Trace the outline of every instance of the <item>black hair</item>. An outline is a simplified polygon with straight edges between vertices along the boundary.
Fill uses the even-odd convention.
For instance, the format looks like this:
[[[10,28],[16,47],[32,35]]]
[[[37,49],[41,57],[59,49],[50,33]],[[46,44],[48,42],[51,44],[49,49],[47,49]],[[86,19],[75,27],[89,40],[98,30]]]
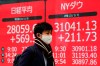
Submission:
[[[53,28],[49,23],[45,22],[40,22],[42,23],[37,23],[39,24],[35,25],[34,29],[34,33],[35,37],[37,37],[36,34],[38,33],[42,34],[43,31],[51,30],[52,32]]]

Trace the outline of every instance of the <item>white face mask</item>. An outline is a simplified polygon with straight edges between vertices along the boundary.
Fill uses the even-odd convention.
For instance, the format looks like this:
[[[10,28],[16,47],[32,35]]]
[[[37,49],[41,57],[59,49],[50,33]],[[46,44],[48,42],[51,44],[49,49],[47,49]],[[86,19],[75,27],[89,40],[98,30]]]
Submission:
[[[52,40],[52,35],[42,35],[42,39],[40,39],[46,43],[46,44],[50,44]]]

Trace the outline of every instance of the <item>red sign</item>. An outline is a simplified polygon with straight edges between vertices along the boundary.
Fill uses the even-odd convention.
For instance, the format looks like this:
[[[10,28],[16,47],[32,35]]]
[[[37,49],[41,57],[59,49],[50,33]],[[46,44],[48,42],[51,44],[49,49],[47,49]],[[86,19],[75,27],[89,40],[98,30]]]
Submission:
[[[87,0],[89,1],[81,0],[75,0],[77,1],[69,0],[45,0],[47,1],[40,0],[34,1],[28,0],[30,1],[22,2],[14,2],[10,3],[10,2],[0,5],[0,50],[1,57],[0,55],[0,66],[12,66],[13,64],[14,57],[18,54],[20,54],[29,46],[33,44],[34,44],[34,37],[33,30],[35,25],[39,22],[41,22],[45,21],[49,23],[53,26],[53,40],[51,44],[53,51],[53,58],[54,56],[56,66],[100,66],[99,60],[100,58],[99,47],[100,37],[100,27],[99,18],[100,16],[99,11],[100,13],[99,5],[99,1],[95,0],[96,1]]]

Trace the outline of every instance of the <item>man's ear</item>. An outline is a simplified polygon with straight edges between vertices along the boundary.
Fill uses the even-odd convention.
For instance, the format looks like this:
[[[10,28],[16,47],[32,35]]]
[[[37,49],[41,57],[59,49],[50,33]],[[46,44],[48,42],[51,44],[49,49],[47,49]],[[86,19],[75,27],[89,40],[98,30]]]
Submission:
[[[36,35],[39,39],[41,37],[40,34],[41,33],[37,33]]]

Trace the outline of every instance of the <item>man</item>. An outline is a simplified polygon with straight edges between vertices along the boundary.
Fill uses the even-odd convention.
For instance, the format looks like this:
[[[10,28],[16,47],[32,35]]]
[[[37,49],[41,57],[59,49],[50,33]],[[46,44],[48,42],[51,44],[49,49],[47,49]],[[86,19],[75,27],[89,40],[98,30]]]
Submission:
[[[35,40],[35,44],[32,46],[27,48],[22,54],[19,61],[18,66],[54,66],[54,60],[52,54],[52,50],[50,44],[52,40],[52,32],[53,28],[52,27],[49,23],[45,22],[41,22],[43,23],[39,23],[35,26],[34,30]],[[33,49],[34,50],[31,49],[32,47]]]

